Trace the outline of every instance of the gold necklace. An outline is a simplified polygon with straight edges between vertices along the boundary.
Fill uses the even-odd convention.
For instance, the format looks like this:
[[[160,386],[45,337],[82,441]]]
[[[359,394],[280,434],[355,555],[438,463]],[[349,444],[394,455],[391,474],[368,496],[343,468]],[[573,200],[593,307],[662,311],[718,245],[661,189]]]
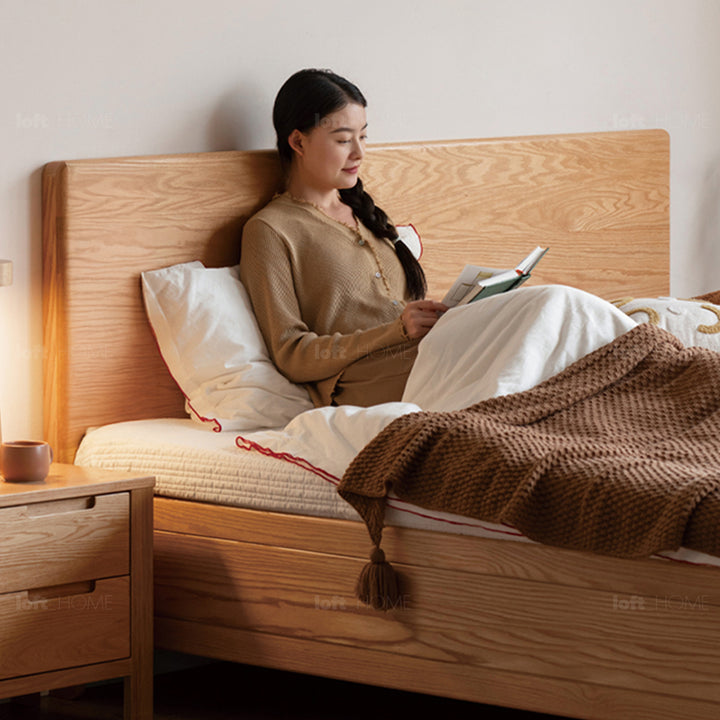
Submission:
[[[314,202],[295,196],[288,191],[285,191],[285,195],[294,202],[312,207],[329,219],[342,225],[358,233],[359,229],[358,222],[354,215],[352,215],[355,222],[354,226],[332,215]]]

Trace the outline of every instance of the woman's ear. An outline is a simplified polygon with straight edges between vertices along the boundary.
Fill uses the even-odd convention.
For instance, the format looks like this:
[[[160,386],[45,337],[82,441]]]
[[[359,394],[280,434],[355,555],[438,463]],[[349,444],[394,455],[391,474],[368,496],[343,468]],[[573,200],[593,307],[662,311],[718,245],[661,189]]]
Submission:
[[[304,136],[299,130],[295,129],[288,137],[288,143],[292,150],[299,155],[303,155],[303,148]]]

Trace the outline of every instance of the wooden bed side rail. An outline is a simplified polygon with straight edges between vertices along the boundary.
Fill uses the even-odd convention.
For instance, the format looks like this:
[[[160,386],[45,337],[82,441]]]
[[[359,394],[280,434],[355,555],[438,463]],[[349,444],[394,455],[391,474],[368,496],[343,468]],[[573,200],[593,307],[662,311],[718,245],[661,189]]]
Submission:
[[[720,662],[716,639],[720,620],[720,569],[655,559],[627,560],[538,545],[386,526],[384,548],[403,576],[403,597],[397,608],[382,613],[360,604],[354,593],[355,578],[367,559],[368,539],[363,523],[209,505],[159,497],[155,499],[155,584],[156,642],[160,647],[218,658],[393,687],[582,718],[661,719],[718,717],[720,690],[716,680]]]

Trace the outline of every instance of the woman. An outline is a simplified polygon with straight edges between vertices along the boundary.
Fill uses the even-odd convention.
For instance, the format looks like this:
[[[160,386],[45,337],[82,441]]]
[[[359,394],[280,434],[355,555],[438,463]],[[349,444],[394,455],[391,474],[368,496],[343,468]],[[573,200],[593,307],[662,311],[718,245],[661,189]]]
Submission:
[[[293,382],[306,384],[316,406],[347,404],[365,406],[399,400],[416,356],[418,341],[431,329],[446,306],[424,298],[426,287],[422,268],[404,244],[397,241],[397,230],[364,189],[358,175],[365,152],[367,124],[365,98],[356,86],[330,71],[309,69],[294,74],[284,83],[276,98],[273,115],[278,150],[285,173],[286,190],[248,221],[243,232],[240,273],[274,364]]]

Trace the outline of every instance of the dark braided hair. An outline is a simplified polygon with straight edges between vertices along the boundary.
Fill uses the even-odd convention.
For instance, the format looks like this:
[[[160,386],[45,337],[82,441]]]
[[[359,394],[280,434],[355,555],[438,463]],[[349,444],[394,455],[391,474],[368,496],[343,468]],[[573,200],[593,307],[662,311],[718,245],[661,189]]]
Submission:
[[[346,79],[328,70],[306,69],[293,74],[282,86],[275,100],[273,111],[273,122],[277,136],[277,148],[283,168],[288,172],[295,153],[289,145],[289,137],[295,129],[305,133],[319,125],[323,118],[352,102],[367,107],[367,101],[359,89]],[[359,178],[352,188],[339,189],[341,200],[352,209],[356,217],[376,236],[393,241],[396,252],[404,271],[409,295],[415,300],[424,298],[427,287],[424,273],[419,263],[405,244],[398,241],[398,232],[384,211],[375,204],[371,196],[364,189]]]

